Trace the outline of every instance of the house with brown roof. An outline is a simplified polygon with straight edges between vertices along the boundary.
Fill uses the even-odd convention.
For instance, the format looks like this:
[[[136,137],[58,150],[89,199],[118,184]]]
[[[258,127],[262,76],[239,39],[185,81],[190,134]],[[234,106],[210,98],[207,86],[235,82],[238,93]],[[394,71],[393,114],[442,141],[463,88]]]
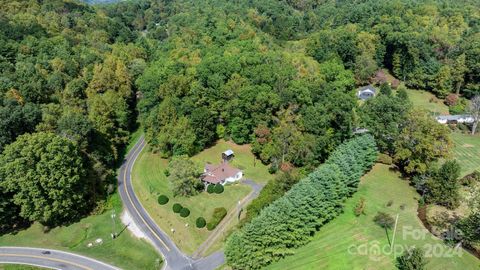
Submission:
[[[229,182],[234,182],[240,180],[243,176],[243,172],[240,170],[231,166],[228,162],[224,161],[220,165],[207,164],[205,165],[204,172],[201,177],[201,180],[206,184],[217,184],[219,183],[223,185]]]

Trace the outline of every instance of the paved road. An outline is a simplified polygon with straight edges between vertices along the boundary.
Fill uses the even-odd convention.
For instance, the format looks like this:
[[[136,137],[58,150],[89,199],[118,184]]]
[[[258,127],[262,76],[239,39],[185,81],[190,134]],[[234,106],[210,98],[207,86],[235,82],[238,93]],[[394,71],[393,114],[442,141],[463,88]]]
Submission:
[[[23,264],[32,265],[51,269],[72,270],[120,270],[118,268],[90,258],[66,252],[56,250],[24,247],[0,247],[0,263]],[[49,254],[44,254],[45,250],[49,252]]]
[[[214,269],[224,263],[224,257],[223,253],[215,253],[208,257],[198,260],[194,260],[182,253],[166,233],[162,231],[149,215],[141,204],[134,191],[131,180],[131,172],[134,164],[137,158],[145,146],[145,141],[143,135],[136,144],[130,151],[125,158],[124,163],[122,164],[118,178],[119,192],[125,208],[129,213],[136,225],[140,228],[153,244],[158,251],[162,254],[166,263],[165,269],[172,270],[207,270]]]

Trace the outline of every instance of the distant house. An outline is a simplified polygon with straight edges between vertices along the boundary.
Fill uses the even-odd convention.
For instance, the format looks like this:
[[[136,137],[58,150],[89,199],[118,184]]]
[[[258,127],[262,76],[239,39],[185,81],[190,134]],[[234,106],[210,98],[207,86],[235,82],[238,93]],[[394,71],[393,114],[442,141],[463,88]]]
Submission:
[[[362,100],[366,100],[371,98],[375,96],[376,94],[376,90],[372,85],[368,85],[358,89],[357,93],[357,97]]]
[[[470,124],[474,122],[474,118],[472,116],[468,115],[444,115],[440,116],[437,116],[436,119],[438,123],[445,124],[450,124],[465,123]]]
[[[225,161],[218,165],[208,164],[205,165],[204,172],[201,177],[201,180],[206,184],[217,184],[219,183],[223,185],[229,182],[234,182],[240,180],[243,176],[243,172],[240,170],[229,165],[229,163]]]
[[[230,149],[227,150],[222,153],[222,160],[227,161],[231,160],[234,156],[234,152]]]

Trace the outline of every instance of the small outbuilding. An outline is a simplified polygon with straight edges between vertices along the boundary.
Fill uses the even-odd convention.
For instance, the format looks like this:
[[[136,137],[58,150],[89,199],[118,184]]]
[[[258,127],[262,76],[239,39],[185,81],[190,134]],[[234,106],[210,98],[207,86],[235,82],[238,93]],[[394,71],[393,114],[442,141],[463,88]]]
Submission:
[[[230,149],[227,150],[222,153],[222,159],[223,161],[227,161],[231,160],[234,156],[234,152]]]
[[[364,86],[358,89],[357,93],[357,97],[362,100],[366,100],[376,96],[377,90],[371,85],[366,85],[368,86]]]

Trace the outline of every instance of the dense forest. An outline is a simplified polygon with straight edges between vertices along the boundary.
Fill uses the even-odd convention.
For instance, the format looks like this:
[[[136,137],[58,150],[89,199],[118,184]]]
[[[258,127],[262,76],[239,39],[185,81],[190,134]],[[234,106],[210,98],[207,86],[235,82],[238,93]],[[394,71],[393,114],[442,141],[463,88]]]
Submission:
[[[114,171],[131,132],[139,124],[144,130],[150,149],[166,157],[195,154],[223,137],[239,144],[252,143],[254,154],[274,172],[280,169],[296,167],[308,172],[326,160],[335,148],[351,137],[356,128],[369,127],[381,151],[392,156],[406,173],[424,173],[425,162],[443,157],[445,153],[429,153],[430,145],[415,158],[401,138],[408,138],[418,125],[424,130],[436,130],[431,139],[448,143],[444,129],[437,127],[421,112],[412,112],[402,84],[394,95],[389,85],[383,84],[381,96],[360,106],[355,95],[356,87],[370,83],[382,84],[375,77],[383,67],[410,88],[427,90],[442,98],[453,93],[467,100],[480,93],[480,3],[473,0],[414,1],[334,0],[315,1],[241,0],[234,1],[150,0],[125,1],[110,5],[92,6],[71,0],[31,1],[0,0],[0,208],[0,230],[8,230],[22,224],[38,221],[46,225],[56,225],[73,220],[95,209],[101,212],[102,202],[114,189]],[[403,122],[420,124],[403,127]]]

